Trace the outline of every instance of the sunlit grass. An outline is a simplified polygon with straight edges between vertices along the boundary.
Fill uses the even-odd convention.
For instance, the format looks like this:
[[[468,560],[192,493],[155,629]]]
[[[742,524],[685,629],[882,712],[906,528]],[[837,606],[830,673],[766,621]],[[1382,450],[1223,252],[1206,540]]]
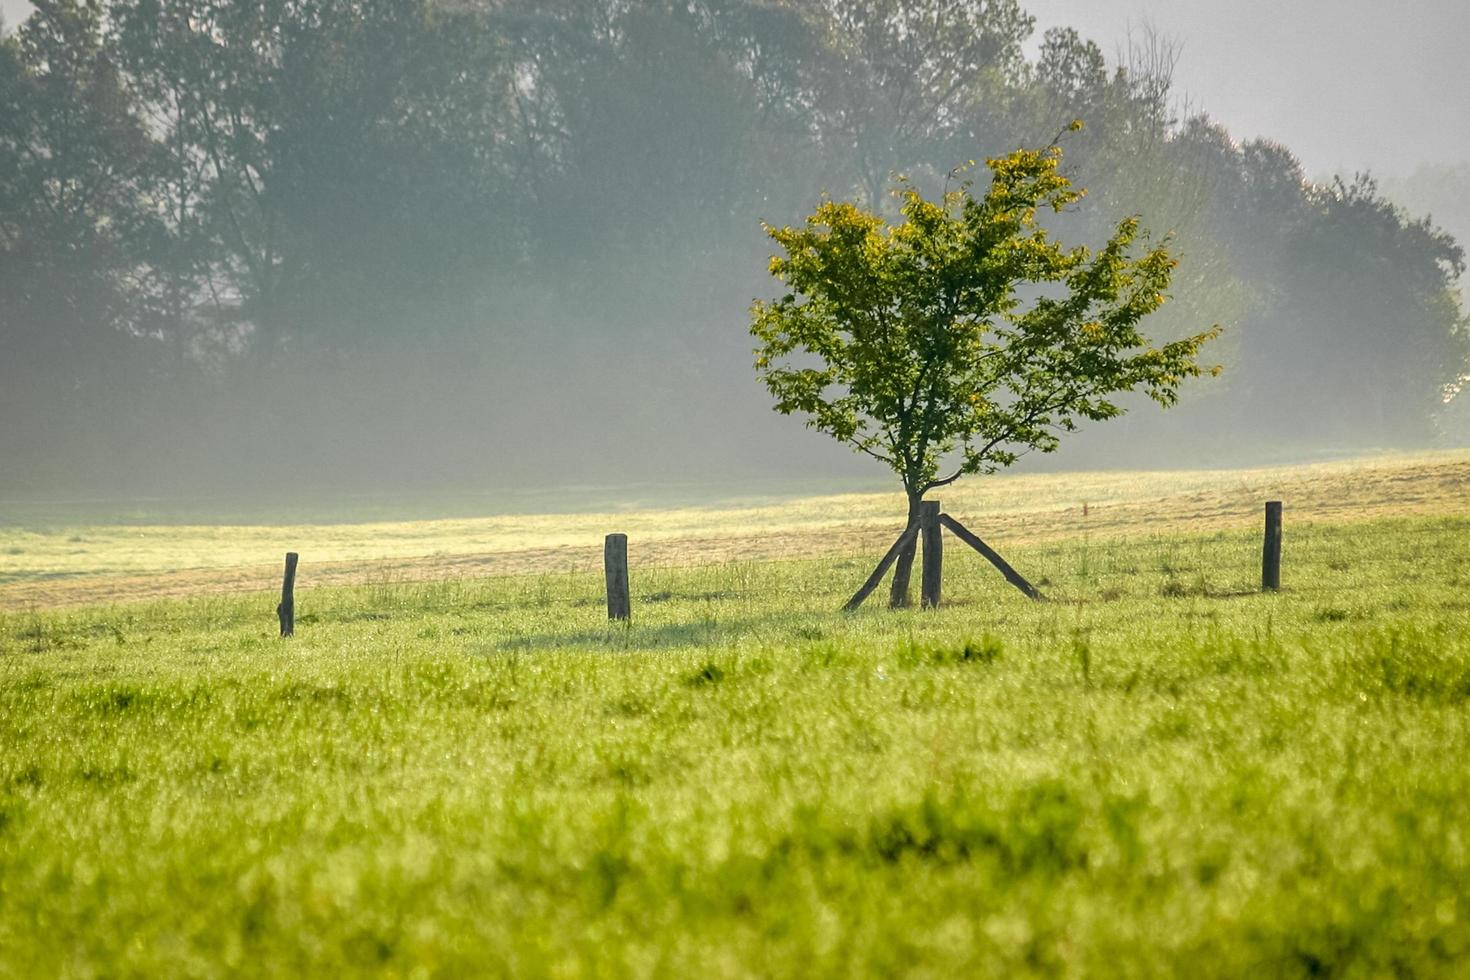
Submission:
[[[633,570],[633,624],[607,624],[598,575],[575,572],[436,582],[381,581],[349,589],[302,589],[296,638],[278,640],[267,593],[0,616],[0,974],[436,973],[843,976],[857,974],[1453,975],[1470,951],[1470,849],[1462,803],[1470,790],[1470,517],[1288,526],[1283,594],[1260,595],[1256,531],[1039,541],[1007,552],[1054,600],[1033,605],[950,539],[944,610],[834,612],[868,570],[872,556]]]
[[[391,578],[405,580],[597,569],[603,534],[613,530],[628,532],[633,558],[643,565],[699,565],[746,559],[821,557],[884,549],[900,529],[905,505],[898,494],[869,494],[726,501],[706,506],[601,511],[571,514],[511,514],[486,518],[307,525],[77,525],[66,523],[0,527],[0,609],[259,589],[271,584],[285,550],[301,552],[303,584],[336,585]],[[1004,475],[967,480],[942,492],[944,507],[1003,550],[1022,543],[1090,536],[1099,539],[1256,526],[1264,499],[1285,499],[1288,527],[1409,514],[1463,514],[1470,506],[1470,452],[1457,451],[1253,470]]]

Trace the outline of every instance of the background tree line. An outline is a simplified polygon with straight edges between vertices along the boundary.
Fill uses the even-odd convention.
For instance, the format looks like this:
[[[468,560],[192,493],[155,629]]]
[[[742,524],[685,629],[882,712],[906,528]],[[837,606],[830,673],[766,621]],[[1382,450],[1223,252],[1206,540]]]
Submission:
[[[3,491],[215,489],[294,479],[325,486],[726,477],[856,465],[840,451],[779,425],[750,376],[746,308],[769,290],[760,221],[794,222],[826,193],[888,208],[893,171],[937,191],[957,164],[1049,140],[1078,117],[1087,128],[1066,138],[1068,171],[1105,202],[1089,214],[1139,213],[1145,226],[1170,232],[1183,265],[1153,332],[1169,340],[1221,323],[1224,376],[1196,386],[1176,413],[1133,416],[1066,456],[1075,462],[1243,461],[1255,454],[1419,444],[1470,430],[1447,397],[1465,373],[1469,334],[1456,289],[1465,256],[1451,236],[1393,206],[1366,176],[1312,184],[1284,146],[1236,140],[1202,114],[1178,111],[1169,44],[1146,37],[1114,65],[1075,31],[1050,30],[1032,47],[1033,22],[1016,0],[458,0],[45,0],[0,41],[0,483]],[[1109,233],[1080,214],[1060,217],[1070,235],[1097,242]]]

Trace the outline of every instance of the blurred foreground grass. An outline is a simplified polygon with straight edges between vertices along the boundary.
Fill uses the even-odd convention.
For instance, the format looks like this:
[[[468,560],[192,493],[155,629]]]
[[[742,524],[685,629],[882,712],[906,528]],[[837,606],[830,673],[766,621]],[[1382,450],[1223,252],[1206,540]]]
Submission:
[[[1002,549],[1055,600],[1033,605],[950,539],[943,610],[834,612],[869,569],[871,556],[634,570],[633,624],[606,624],[599,575],[580,572],[304,590],[293,641],[273,637],[272,597],[256,594],[0,615],[0,975],[202,976],[240,974],[803,976],[918,975],[1454,976],[1470,959],[1470,516],[1293,525],[1288,510],[1284,593],[1260,595],[1256,530],[1071,538]]]

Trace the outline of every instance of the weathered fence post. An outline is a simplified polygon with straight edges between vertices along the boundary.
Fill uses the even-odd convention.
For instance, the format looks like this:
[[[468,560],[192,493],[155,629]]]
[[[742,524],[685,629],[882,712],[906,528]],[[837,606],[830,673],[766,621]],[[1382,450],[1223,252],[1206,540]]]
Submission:
[[[1262,591],[1275,591],[1280,589],[1280,576],[1282,533],[1282,501],[1268,501],[1265,506],[1265,520],[1262,573]]]
[[[627,553],[627,535],[620,532],[606,535],[604,557],[608,615],[610,620],[630,620],[630,594]]]
[[[277,608],[277,613],[280,625],[280,634],[283,638],[292,636],[294,631],[294,583],[299,555],[294,552],[288,552],[285,557],[285,567],[281,601]]]
[[[940,504],[936,501],[923,501],[921,505],[920,524],[922,539],[922,550],[921,607],[934,608],[939,606],[941,598],[942,560],[942,528],[939,520]]]

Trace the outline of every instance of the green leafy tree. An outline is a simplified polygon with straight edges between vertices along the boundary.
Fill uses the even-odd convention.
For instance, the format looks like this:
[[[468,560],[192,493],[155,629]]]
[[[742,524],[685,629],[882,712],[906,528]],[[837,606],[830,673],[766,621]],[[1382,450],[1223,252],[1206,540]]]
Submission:
[[[878,208],[892,169],[918,166],[948,156],[941,148],[960,140],[973,140],[976,102],[985,103],[1024,76],[1023,44],[1034,28],[1034,20],[1016,0],[820,0],[807,6],[824,11],[830,38],[822,59],[824,80],[817,102],[817,126],[827,140],[844,149],[870,207]]]
[[[757,338],[756,367],[781,413],[807,415],[809,424],[892,468],[906,489],[911,526],[925,494],[971,473],[993,472],[1031,451],[1051,452],[1081,420],[1103,420],[1123,413],[1114,396],[1139,389],[1164,406],[1174,403],[1182,380],[1202,373],[1196,354],[1219,328],[1155,347],[1139,331],[1140,320],[1164,304],[1175,262],[1162,245],[1143,250],[1138,219],[1125,218],[1100,250],[1064,247],[1037,221],[1040,210],[1066,211],[1084,195],[1059,170],[1061,149],[1053,145],[989,160],[991,185],[977,197],[968,179],[935,202],[901,181],[901,223],[893,224],[853,203],[826,200],[801,227],[766,228],[785,255],[772,258],[770,272],[790,288],[785,296],[753,306],[751,333]],[[912,547],[899,557],[893,601],[905,603]]]
[[[139,181],[151,148],[145,127],[128,102],[127,90],[105,48],[102,14],[95,5],[71,0],[41,0],[16,34],[0,33],[0,415],[8,432],[27,431],[33,444],[44,445],[68,422],[84,427],[97,420],[96,404],[105,396],[113,397],[114,416],[126,392],[121,389],[122,359],[132,333],[139,329],[139,301],[132,274],[136,253],[146,247],[148,228],[138,217]],[[7,445],[0,439],[0,459]]]

